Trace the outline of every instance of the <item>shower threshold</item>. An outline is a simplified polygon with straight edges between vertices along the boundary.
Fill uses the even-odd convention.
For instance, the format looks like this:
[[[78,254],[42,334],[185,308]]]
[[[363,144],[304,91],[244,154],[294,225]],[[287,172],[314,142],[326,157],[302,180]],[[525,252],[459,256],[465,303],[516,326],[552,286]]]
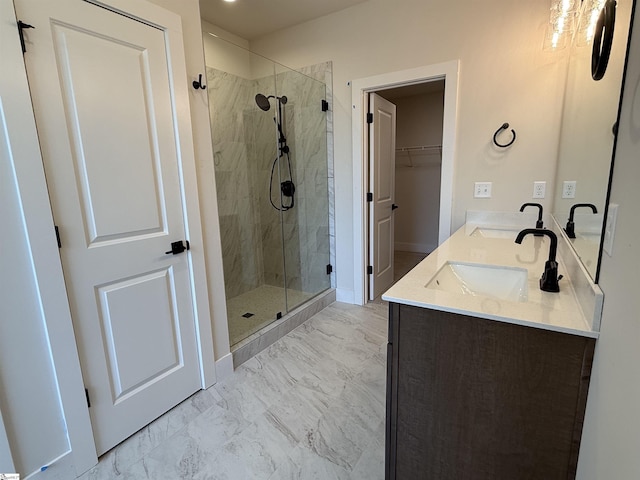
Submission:
[[[335,289],[331,288],[313,296],[299,291],[302,304],[280,318],[274,320],[281,307],[281,303],[269,305],[269,298],[275,298],[267,294],[270,288],[266,288],[252,298],[239,296],[228,300],[229,331],[234,369],[281,338],[311,317],[335,301],[336,296]],[[256,308],[257,312],[251,309],[250,301],[252,301],[263,310]],[[234,341],[234,335],[247,337]],[[248,313],[254,313],[251,317],[247,318],[242,315]],[[252,330],[248,337],[246,331],[241,328]],[[257,311],[268,312],[258,316]],[[254,321],[250,326],[245,324]],[[244,326],[239,322],[245,322]]]

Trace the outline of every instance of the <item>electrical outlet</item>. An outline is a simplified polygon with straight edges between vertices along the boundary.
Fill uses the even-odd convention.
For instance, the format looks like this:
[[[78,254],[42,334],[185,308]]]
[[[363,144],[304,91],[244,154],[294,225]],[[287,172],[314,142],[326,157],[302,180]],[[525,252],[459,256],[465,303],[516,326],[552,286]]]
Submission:
[[[545,198],[546,188],[546,182],[544,181],[535,181],[534,184],[533,193],[532,198],[537,199],[541,199]]]
[[[474,193],[474,198],[491,198],[492,186],[492,182],[475,182]]]
[[[562,198],[575,198],[576,190],[576,181],[564,181],[563,184],[562,194]]]

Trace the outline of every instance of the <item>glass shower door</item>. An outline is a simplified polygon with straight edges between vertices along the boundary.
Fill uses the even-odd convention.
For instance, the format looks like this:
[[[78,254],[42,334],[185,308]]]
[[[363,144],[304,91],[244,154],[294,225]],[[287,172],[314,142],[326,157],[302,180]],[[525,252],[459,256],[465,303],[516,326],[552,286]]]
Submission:
[[[281,222],[280,213],[270,205],[268,183],[272,164],[277,155],[275,112],[272,99],[267,99],[275,90],[275,67],[274,63],[226,41],[217,38],[210,42],[206,58],[209,102],[222,250],[230,344],[235,345],[254,334],[286,312]],[[257,94],[263,94],[271,108],[265,111],[256,101]]]
[[[327,144],[327,113],[322,104],[326,97],[326,88],[324,83],[304,74],[277,65],[276,84],[277,95],[286,96],[287,102],[282,109],[282,131],[287,139],[288,157],[280,166],[281,180],[281,202],[292,207],[282,209],[282,230],[285,271],[286,303],[289,311],[330,287],[330,276],[327,268],[330,262]],[[292,188],[286,188],[290,177],[293,184]]]

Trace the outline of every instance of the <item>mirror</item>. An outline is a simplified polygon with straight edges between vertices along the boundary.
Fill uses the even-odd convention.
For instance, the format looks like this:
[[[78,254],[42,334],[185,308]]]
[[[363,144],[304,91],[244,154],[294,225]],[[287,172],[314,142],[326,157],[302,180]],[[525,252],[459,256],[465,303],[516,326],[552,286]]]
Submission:
[[[592,43],[582,39],[578,31],[571,46],[568,68],[556,174],[556,189],[553,206],[553,215],[559,225],[575,233],[574,238],[568,238],[589,274],[597,281],[602,230],[616,127],[632,9],[632,0],[618,0],[616,9],[610,58],[604,76],[596,82],[592,77]],[[568,222],[573,210],[572,225]]]

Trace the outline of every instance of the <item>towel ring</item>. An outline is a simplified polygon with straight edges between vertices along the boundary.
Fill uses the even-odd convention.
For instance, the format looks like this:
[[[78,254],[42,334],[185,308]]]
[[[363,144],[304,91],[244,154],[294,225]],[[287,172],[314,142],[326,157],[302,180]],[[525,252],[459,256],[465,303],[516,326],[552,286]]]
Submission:
[[[509,123],[505,123],[494,133],[493,140],[494,144],[499,147],[504,148],[508,147],[514,143],[516,139],[516,133],[512,128],[511,131],[513,137],[509,143],[505,144],[500,144],[497,140],[497,136],[504,130],[508,129],[509,127]]]

